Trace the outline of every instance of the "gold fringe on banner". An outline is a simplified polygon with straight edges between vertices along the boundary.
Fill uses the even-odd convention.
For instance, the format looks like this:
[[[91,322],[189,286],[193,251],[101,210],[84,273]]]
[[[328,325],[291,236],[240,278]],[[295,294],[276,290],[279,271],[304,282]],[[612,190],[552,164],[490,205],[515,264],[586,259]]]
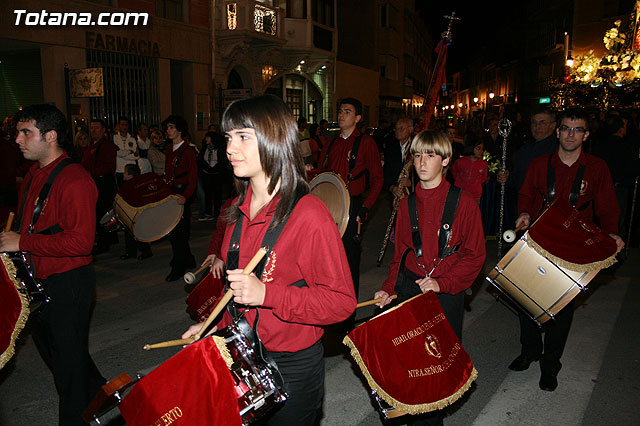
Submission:
[[[25,326],[30,312],[29,309],[29,303],[25,295],[19,290],[21,286],[16,277],[17,272],[13,263],[6,254],[0,253],[1,260],[4,267],[3,271],[13,283],[21,302],[21,311],[11,336],[11,340],[8,347],[0,356],[0,369],[2,369],[15,353],[15,343],[20,333]]]
[[[435,402],[413,405],[405,404],[393,398],[377,384],[369,372],[356,346],[347,335],[342,342],[351,349],[351,354],[363,373],[371,389],[376,391],[381,398],[389,404],[398,410],[412,415],[419,414],[442,409],[458,400],[470,387],[472,382],[477,378],[478,373],[474,366],[467,381],[452,395]]]
[[[606,268],[616,263],[617,262],[616,257],[617,252],[610,256],[600,261],[583,264],[572,263],[550,253],[532,239],[528,233],[527,238],[527,243],[532,247],[534,251],[550,260],[558,266],[562,267],[575,272],[583,273]]]
[[[228,368],[230,369],[234,361],[231,356],[229,351],[224,337],[214,335],[213,338],[220,353]]]

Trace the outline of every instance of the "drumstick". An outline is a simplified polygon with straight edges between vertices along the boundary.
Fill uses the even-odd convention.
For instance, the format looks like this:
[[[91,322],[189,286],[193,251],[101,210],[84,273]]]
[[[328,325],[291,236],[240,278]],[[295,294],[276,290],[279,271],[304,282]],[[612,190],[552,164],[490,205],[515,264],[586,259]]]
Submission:
[[[189,272],[185,273],[183,278],[184,280],[187,284],[191,284],[195,281],[197,276],[206,269],[210,267],[211,263],[209,260],[207,263],[203,265],[198,269],[194,272]]]
[[[233,290],[229,289],[220,300],[212,312],[196,334],[190,338],[173,340],[154,344],[148,344],[143,347],[144,350],[148,350],[158,348],[170,347],[190,344],[200,339],[200,337],[226,305],[230,301],[233,296]],[[243,270],[242,274],[249,275],[266,254],[268,249],[267,247],[261,247],[256,253]]]
[[[382,301],[382,298],[377,298],[371,300],[359,303],[356,305],[356,309],[367,306],[373,305],[378,303]],[[398,296],[394,294],[389,297],[390,300],[396,299],[397,297]]]
[[[14,212],[10,212],[7,220],[4,232],[9,232],[11,229],[13,222],[15,214]]]

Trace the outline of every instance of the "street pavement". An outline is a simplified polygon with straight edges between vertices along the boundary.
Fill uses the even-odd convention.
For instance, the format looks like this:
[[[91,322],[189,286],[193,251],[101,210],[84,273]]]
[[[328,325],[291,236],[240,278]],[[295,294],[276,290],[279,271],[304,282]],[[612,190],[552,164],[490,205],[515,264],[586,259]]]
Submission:
[[[561,426],[640,425],[636,412],[640,383],[640,335],[636,328],[640,321],[640,288],[634,284],[640,271],[640,250],[632,249],[626,262],[612,270],[601,271],[592,282],[588,291],[579,295],[572,328],[562,361],[564,366],[558,376],[559,386],[555,392],[545,392],[538,388],[539,368],[536,362],[525,372],[512,372],[506,367],[519,353],[519,330],[517,316],[495,298],[484,277],[496,263],[496,241],[491,239],[487,244],[488,257],[484,269],[473,287],[473,295],[468,296],[462,343],[470,355],[479,374],[471,389],[457,402],[447,409],[446,425],[530,425]],[[124,250],[124,240],[121,233],[120,243],[108,253],[96,256],[97,290],[90,331],[90,350],[103,375],[109,379],[124,373],[148,372],[180,350],[174,348],[143,351],[143,344],[178,338],[192,323],[186,311],[184,282],[165,283],[171,252],[169,241],[165,239],[152,244],[154,256],[143,261],[118,259]],[[51,375],[37,352],[28,325],[20,335],[14,358],[0,371],[0,426],[57,425],[57,396]],[[326,369],[325,398],[320,426],[355,425],[366,426],[402,424],[382,421],[370,400],[367,383],[341,342],[343,335],[331,326],[324,337]],[[393,249],[391,245],[380,269],[375,265],[389,215],[389,200],[383,196],[373,210],[363,238],[360,301],[369,300],[386,277]],[[198,261],[205,256],[214,222],[198,222],[193,218],[191,247]],[[125,424],[115,408],[102,422],[112,426]],[[357,311],[357,321],[364,322],[376,313],[372,306]]]

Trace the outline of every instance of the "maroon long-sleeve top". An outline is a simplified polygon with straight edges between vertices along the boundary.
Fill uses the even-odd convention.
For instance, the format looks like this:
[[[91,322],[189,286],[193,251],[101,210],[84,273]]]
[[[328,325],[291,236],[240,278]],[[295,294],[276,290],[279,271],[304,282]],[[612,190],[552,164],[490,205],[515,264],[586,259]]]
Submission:
[[[334,221],[324,203],[312,194],[300,199],[271,252],[262,277],[266,287],[264,302],[260,309],[259,335],[267,350],[293,352],[308,348],[319,340],[323,334],[322,326],[339,322],[347,318],[355,309],[356,299],[348,264],[341,239]],[[243,268],[260,248],[280,197],[276,197],[250,221],[249,211],[252,192],[250,188],[240,210],[244,216],[240,244],[239,267]],[[234,224],[228,224],[222,246],[221,256],[227,264],[227,255]],[[250,324],[254,324],[255,308],[245,314]],[[230,324],[230,318],[226,313],[218,328]],[[307,286],[301,288],[291,285],[303,279]]]
[[[611,176],[606,164],[602,159],[582,152],[576,162],[570,167],[563,163],[556,152],[551,158],[551,164],[555,171],[555,195],[553,200],[559,199],[568,202],[570,192],[580,165],[584,165],[585,169],[578,200],[576,206],[586,220],[591,221],[594,216],[598,219],[603,230],[609,233],[618,234],[618,225],[619,209]],[[548,154],[534,159],[528,168],[524,183],[518,194],[518,211],[520,215],[525,212],[530,215],[532,223],[539,215],[544,205],[543,197],[547,192],[547,180]],[[586,208],[581,207],[586,204]]]
[[[450,184],[444,178],[438,187],[431,189],[423,189],[420,185],[416,186],[416,201],[423,254],[420,258],[416,259],[411,231],[407,196],[400,201],[396,224],[395,249],[388,277],[381,288],[389,294],[395,294],[394,289],[403,252],[408,248],[412,250],[406,257],[405,266],[420,277],[425,277],[425,270],[418,264],[418,260],[429,272],[440,260],[438,256],[438,231],[441,225],[442,212]],[[446,257],[431,275],[438,283],[441,293],[456,294],[470,287],[482,268],[486,255],[484,236],[480,212],[478,205],[472,196],[462,191],[450,235],[449,247],[460,244],[458,252]]]
[[[33,235],[28,232],[37,198],[43,185],[57,164],[68,156],[64,154],[50,164],[42,168],[36,163],[30,169],[21,187],[19,205],[23,196],[26,185],[31,182],[24,207],[20,229],[20,250],[31,253],[36,271],[36,277],[44,279],[53,274],[65,272],[89,264],[92,260],[91,251],[94,243],[95,225],[95,211],[98,192],[92,179],[86,170],[79,164],[68,165],[56,178],[52,187],[47,201],[35,225]],[[36,233],[57,224],[63,231],[53,235],[41,235]]]
[[[346,139],[342,139],[339,135],[334,143],[329,142],[325,144],[319,158],[319,163],[324,163],[329,145],[331,147],[327,164],[328,169],[337,173],[348,186],[350,196],[357,196],[361,195],[369,188],[368,194],[363,203],[364,206],[370,209],[376,201],[384,183],[384,179],[379,152],[374,139],[367,135],[363,135],[359,147],[356,162],[351,175],[355,177],[359,175],[362,171],[368,170],[369,176],[369,186],[367,189],[367,180],[364,174],[357,179],[350,182],[348,181],[349,171],[349,159],[356,137],[361,134],[356,128],[351,135]],[[323,168],[324,164],[318,164],[319,168]]]
[[[186,141],[174,152],[172,146],[167,147],[166,152],[166,156],[165,179],[172,188],[179,185],[185,185],[185,189],[182,191],[181,195],[188,199],[193,195],[196,189],[198,172],[196,154],[194,149],[190,147]]]
[[[116,160],[117,150],[115,144],[104,135],[100,140],[90,146],[88,150],[86,150],[81,161],[81,163],[86,170],[95,178],[106,176],[114,176],[116,169]]]

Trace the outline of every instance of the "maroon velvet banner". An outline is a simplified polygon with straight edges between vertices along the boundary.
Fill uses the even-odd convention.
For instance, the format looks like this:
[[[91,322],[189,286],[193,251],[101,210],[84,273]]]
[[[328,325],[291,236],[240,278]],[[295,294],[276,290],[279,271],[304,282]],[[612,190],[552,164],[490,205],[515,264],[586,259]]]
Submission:
[[[15,350],[15,342],[20,332],[24,327],[28,318],[29,313],[28,302],[25,296],[19,293],[13,280],[13,276],[15,273],[13,263],[10,258],[3,253],[0,253],[1,258],[0,261],[0,370],[9,361],[14,354]]]
[[[154,173],[147,173],[142,175],[137,176],[126,182],[119,189],[118,194],[131,206],[137,208],[161,201],[174,193],[161,177]]]
[[[121,413],[128,426],[157,426],[171,424],[175,426],[212,425],[238,426],[242,424],[232,377],[213,337],[208,337],[190,345],[158,367],[138,382],[123,400],[120,406]]]
[[[455,335],[443,312],[436,295],[431,291],[415,297],[376,317],[352,331],[342,342],[351,348],[351,354],[360,367],[370,386],[382,398],[396,409],[412,414],[422,413],[443,408],[456,400],[469,388],[472,381],[478,376],[470,358]]]
[[[539,218],[531,227],[528,233],[534,249],[542,255],[550,257],[564,267],[574,270],[571,266],[584,265],[592,265],[598,269],[609,266],[615,262],[615,255],[617,251],[617,246],[614,240],[605,232],[592,222],[585,219],[581,213],[567,203],[561,202],[554,202]],[[579,273],[585,268],[578,268]]]
[[[187,298],[186,301],[190,312],[196,315],[198,321],[204,321],[215,307],[217,303],[224,293],[224,283],[222,279],[213,277],[211,271],[191,292]]]

